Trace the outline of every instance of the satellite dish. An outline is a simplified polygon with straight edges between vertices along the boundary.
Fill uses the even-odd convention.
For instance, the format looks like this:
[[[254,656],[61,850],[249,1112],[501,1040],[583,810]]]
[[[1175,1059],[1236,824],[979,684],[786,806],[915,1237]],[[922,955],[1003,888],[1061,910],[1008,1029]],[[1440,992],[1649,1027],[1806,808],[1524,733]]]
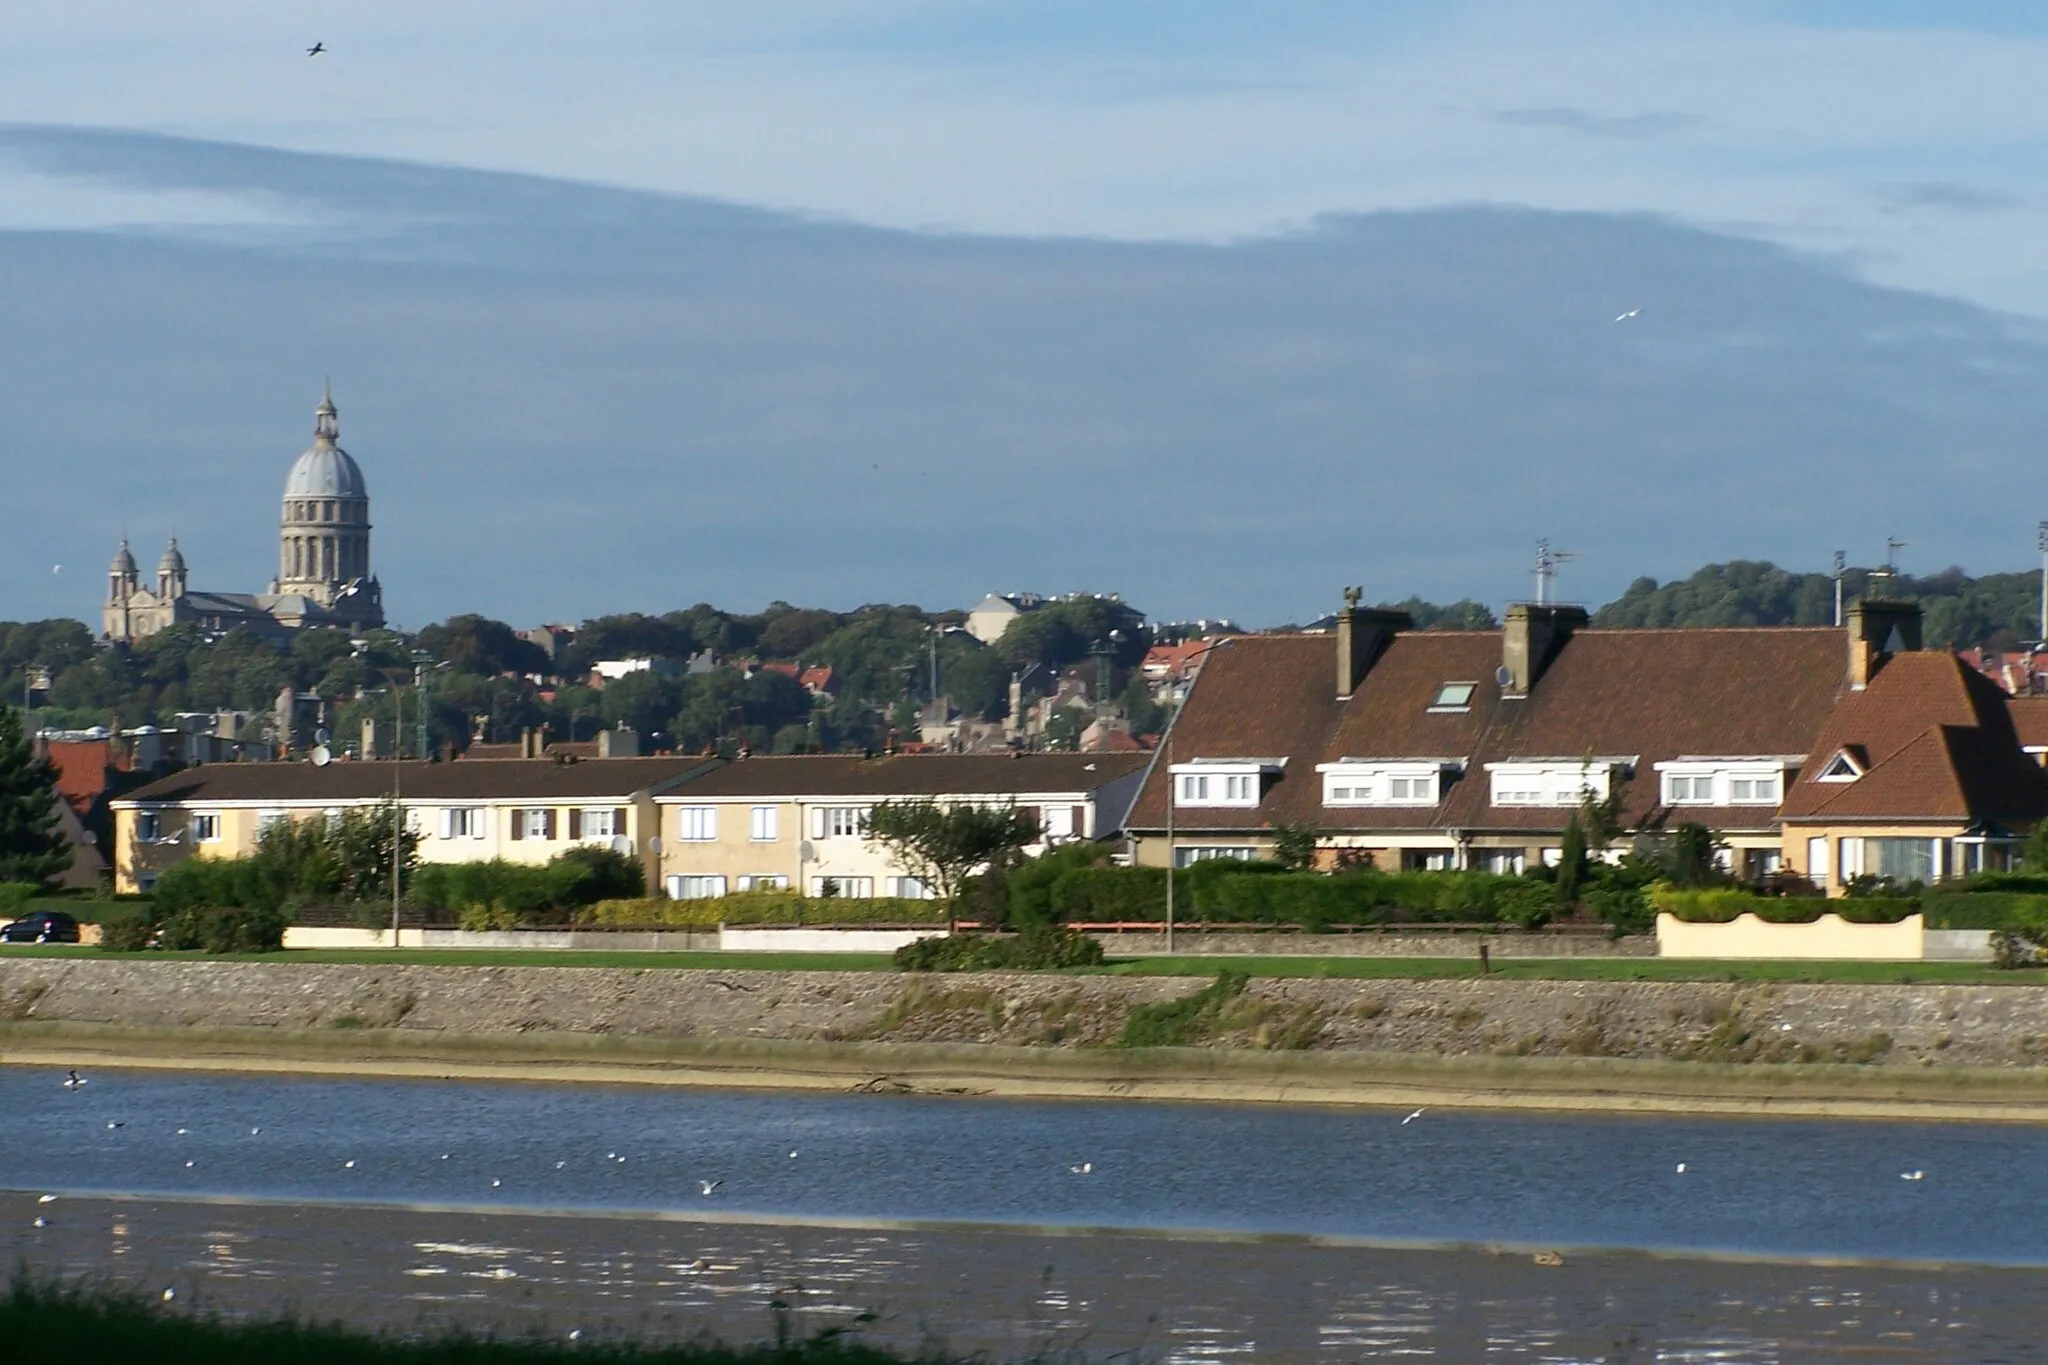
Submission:
[[[1496,681],[1499,687],[1505,689],[1510,686],[1513,680],[1512,671],[1504,664],[1496,668]]]
[[[327,745],[332,737],[331,732],[326,727],[316,728],[313,736],[317,745]]]
[[[806,839],[800,843],[799,853],[800,861],[807,862],[815,860],[815,852],[813,844]]]
[[[659,835],[650,835],[647,842],[650,851],[657,854],[661,851],[662,843]]]
[[[314,748],[309,755],[310,762],[317,767],[323,767],[329,765],[333,760],[332,751],[323,743]]]
[[[613,836],[610,846],[613,852],[622,856],[630,856],[632,852],[632,843],[624,834]]]

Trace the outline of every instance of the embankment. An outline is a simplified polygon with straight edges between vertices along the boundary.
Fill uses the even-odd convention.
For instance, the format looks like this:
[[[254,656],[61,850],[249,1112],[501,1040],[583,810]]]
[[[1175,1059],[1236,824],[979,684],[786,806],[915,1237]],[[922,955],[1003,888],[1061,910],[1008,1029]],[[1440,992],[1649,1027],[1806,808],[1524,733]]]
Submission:
[[[1505,1105],[1730,1112],[1922,1113],[2048,1120],[2048,990],[2025,986],[1261,979],[1189,1016],[1165,1036],[1179,1046],[1135,1052],[1115,1048],[1133,1008],[1184,999],[1207,984],[1195,979],[1010,975],[905,977],[892,974],[538,967],[507,968],[37,958],[0,962],[0,1061],[50,1063],[72,1059],[228,1068],[1026,1094]]]

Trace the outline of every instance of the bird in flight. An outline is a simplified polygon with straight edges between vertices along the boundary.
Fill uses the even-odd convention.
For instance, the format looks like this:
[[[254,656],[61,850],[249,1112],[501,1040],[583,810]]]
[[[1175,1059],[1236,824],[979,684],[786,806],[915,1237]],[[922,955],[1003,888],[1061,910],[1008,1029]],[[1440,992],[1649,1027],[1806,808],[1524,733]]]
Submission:
[[[1626,311],[1618,316],[1613,320],[1618,323],[1624,321],[1637,317],[1641,311],[1640,307]]]
[[[1418,1108],[1418,1109],[1404,1117],[1400,1122],[1403,1127],[1419,1118],[1426,1112],[1425,1109]]]
[[[703,1195],[708,1197],[721,1187],[724,1182],[720,1180],[699,1180],[700,1188]]]
[[[322,54],[327,51],[324,45],[324,41],[317,41],[314,45],[306,50],[307,57],[314,57]]]

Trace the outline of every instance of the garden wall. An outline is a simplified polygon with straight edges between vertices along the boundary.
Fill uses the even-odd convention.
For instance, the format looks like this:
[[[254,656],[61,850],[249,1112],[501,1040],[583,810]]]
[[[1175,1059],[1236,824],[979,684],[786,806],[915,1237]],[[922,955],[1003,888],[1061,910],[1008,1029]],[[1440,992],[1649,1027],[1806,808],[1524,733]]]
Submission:
[[[1829,912],[1807,923],[1772,923],[1746,912],[1722,923],[1687,922],[1666,911],[1658,913],[1656,935],[1658,956],[1683,959],[1917,961],[1925,958],[1924,917],[1913,913],[1894,923],[1853,923]]]

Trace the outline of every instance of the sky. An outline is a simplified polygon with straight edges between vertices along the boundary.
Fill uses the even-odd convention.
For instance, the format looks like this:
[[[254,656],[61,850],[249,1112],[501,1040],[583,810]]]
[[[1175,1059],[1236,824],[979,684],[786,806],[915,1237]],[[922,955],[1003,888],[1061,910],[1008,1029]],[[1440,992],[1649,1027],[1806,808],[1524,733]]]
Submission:
[[[2046,10],[2037,5],[1892,3],[1436,4],[807,0],[779,4],[271,3],[0,2],[0,269],[20,272],[0,340],[38,379],[0,384],[0,478],[42,489],[23,461],[117,477],[186,456],[179,478],[54,516],[0,565],[0,616],[93,609],[101,538],[171,520],[226,573],[266,574],[276,448],[293,449],[313,371],[341,370],[344,417],[378,489],[430,500],[478,475],[437,452],[508,443],[545,462],[581,428],[604,433],[613,479],[664,483],[675,386],[717,419],[720,470],[801,467],[805,443],[881,472],[924,417],[961,481],[987,480],[1035,455],[1116,496],[1119,516],[1028,494],[980,508],[981,534],[933,537],[930,498],[898,486],[861,505],[882,542],[825,569],[741,561],[712,533],[694,585],[655,584],[603,559],[619,509],[569,479],[551,490],[567,576],[449,573],[501,551],[395,500],[377,547],[395,609],[415,623],[474,606],[518,619],[802,594],[840,606],[887,597],[964,606],[990,587],[1120,587],[1156,612],[1284,619],[1324,607],[1339,573],[1435,598],[1519,596],[1535,524],[1503,514],[1472,544],[1447,545],[1460,509],[1438,488],[1395,531],[1273,548],[1290,506],[1244,472],[1279,432],[1300,444],[1299,481],[1436,460],[1483,487],[1551,467],[1590,492],[1546,519],[1585,554],[1585,596],[1739,553],[1823,566],[1828,545],[1901,535],[1941,562],[2015,568],[2032,549],[2024,510],[1911,496],[1915,465],[2024,479],[2048,292]],[[289,336],[295,305],[276,268],[296,253],[355,302],[324,338]],[[1636,524],[1674,489],[1745,516],[1673,537]],[[1094,326],[1158,362],[1089,367],[1057,329]],[[93,333],[95,279],[131,278],[132,334]],[[509,315],[575,324],[553,360],[487,325]],[[1640,305],[1627,356],[1557,320],[1574,306],[1602,325]],[[1649,450],[1676,462],[1686,441],[1661,425],[1701,429],[1693,471],[1634,486]],[[1816,499],[1881,467],[1905,482],[1828,515]],[[629,336],[695,377],[621,376]],[[1318,306],[1361,280],[1359,299],[1413,314],[1343,320]],[[445,344],[396,368],[379,338],[413,326]],[[1462,258],[1399,228],[1405,222],[1476,231]],[[1190,517],[1222,555],[1183,557],[1171,531]],[[683,280],[674,252],[697,252],[729,279]],[[716,299],[734,331],[710,334],[684,316]],[[1583,299],[1531,290],[1526,273],[1555,270]],[[1102,316],[1089,301],[1129,286],[1129,315]],[[904,273],[892,301],[864,292],[873,271]],[[519,530],[541,506],[506,502],[491,514]],[[761,490],[697,472],[729,504]],[[1259,549],[1230,552],[1231,506]],[[548,420],[505,400],[511,372]],[[610,389],[605,413],[577,408],[589,383]],[[93,586],[49,569],[91,561]],[[101,431],[126,425],[163,458]],[[1390,262],[1433,288],[1398,289]],[[1682,299],[1700,326],[1659,316]],[[1238,406],[1195,418],[1226,390]],[[829,520],[790,533],[830,541]]]

